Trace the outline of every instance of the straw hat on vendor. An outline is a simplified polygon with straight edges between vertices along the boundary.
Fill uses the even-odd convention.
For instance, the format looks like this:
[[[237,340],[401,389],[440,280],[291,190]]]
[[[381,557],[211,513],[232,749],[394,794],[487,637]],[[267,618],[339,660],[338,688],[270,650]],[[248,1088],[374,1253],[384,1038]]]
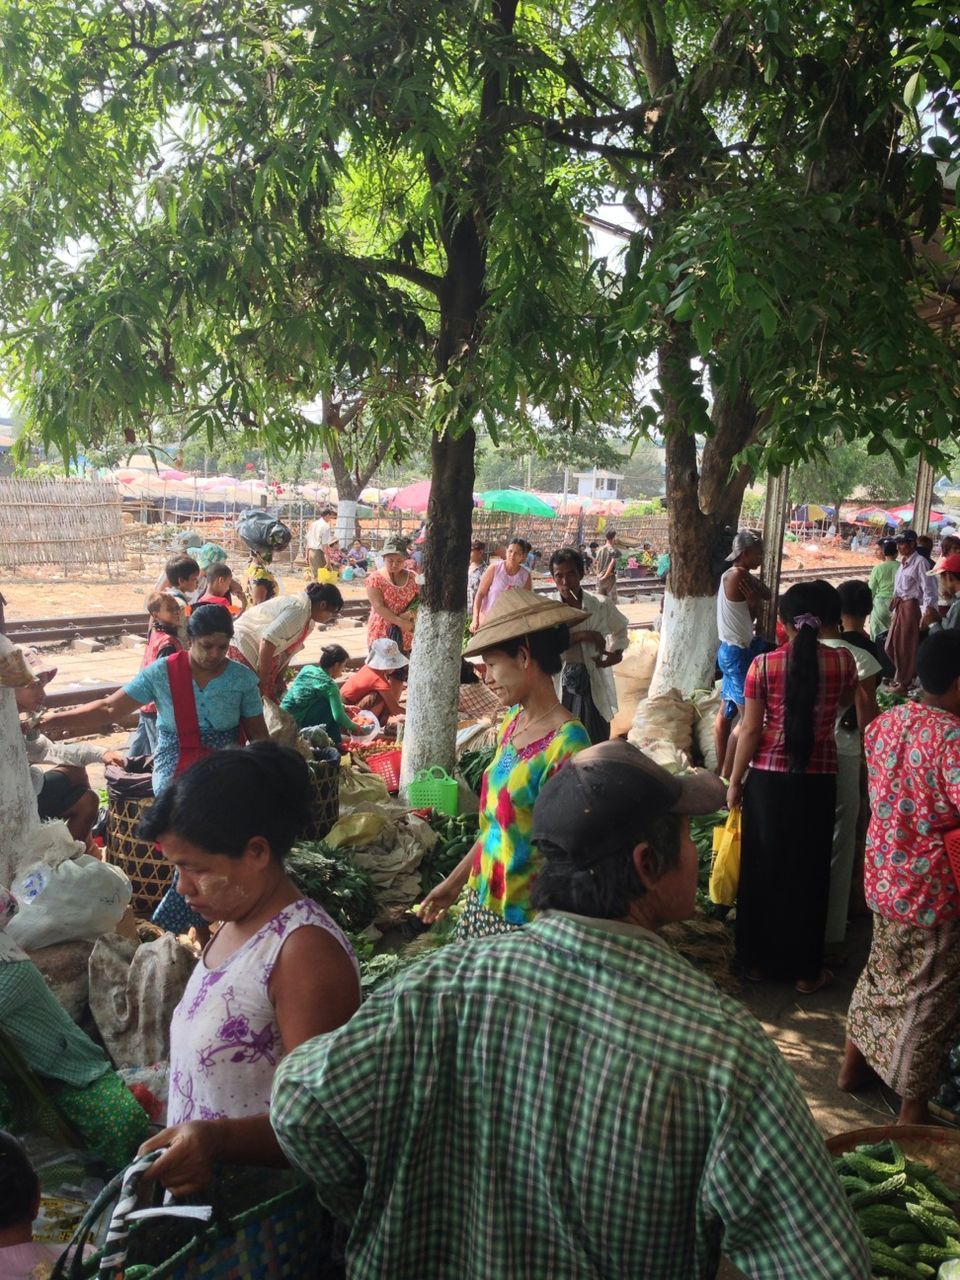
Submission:
[[[482,655],[485,683],[508,709],[498,732],[495,754],[482,779],[479,839],[452,873],[425,898],[420,910],[421,919],[428,923],[443,917],[466,887],[466,894],[456,933],[458,938],[487,936],[520,927],[531,918],[530,890],[540,862],[531,840],[533,806],[542,785],[590,742],[586,729],[559,701],[552,678],[562,669],[562,654],[570,645],[570,626],[589,616],[582,610],[520,588],[507,590],[499,597],[464,651],[464,657]]]

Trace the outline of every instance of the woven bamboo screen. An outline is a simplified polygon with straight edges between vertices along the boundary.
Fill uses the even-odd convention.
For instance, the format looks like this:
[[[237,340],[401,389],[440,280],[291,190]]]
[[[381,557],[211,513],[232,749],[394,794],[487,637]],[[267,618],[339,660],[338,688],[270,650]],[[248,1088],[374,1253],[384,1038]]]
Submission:
[[[124,558],[122,534],[121,501],[115,484],[100,481],[58,480],[25,480],[0,478],[0,566],[11,569],[27,565],[76,566],[119,564]]]

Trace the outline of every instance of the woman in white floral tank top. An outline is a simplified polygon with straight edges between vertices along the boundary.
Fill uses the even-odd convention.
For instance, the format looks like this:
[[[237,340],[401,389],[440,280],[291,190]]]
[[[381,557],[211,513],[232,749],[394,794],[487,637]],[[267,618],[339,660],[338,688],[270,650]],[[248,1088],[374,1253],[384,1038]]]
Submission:
[[[308,818],[309,774],[298,754],[265,741],[240,749],[221,751],[198,762],[163,792],[140,826],[144,838],[156,840],[179,873],[179,889],[192,909],[211,922],[223,922],[197,964],[172,1020],[168,1127],[141,1149],[171,1148],[150,1170],[173,1195],[195,1194],[209,1182],[214,1163],[281,1165],[285,1162],[268,1121],[273,1074],[283,1056],[308,1039],[341,1026],[355,1013],[360,1000],[359,968],[347,938],[319,905],[302,895],[287,875],[282,861]]]

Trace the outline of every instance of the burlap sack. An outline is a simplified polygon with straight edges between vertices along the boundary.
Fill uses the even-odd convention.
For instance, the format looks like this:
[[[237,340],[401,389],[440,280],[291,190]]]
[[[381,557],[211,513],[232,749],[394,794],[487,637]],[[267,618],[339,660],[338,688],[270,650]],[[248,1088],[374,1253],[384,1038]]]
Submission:
[[[631,727],[639,702],[647,696],[656,664],[659,646],[659,636],[656,632],[643,630],[634,633],[620,663],[611,668],[613,676],[618,709],[610,730],[614,736],[627,730]]]
[[[668,743],[689,757],[693,749],[693,732],[697,711],[693,703],[685,700],[677,689],[671,689],[668,693],[641,701],[638,705],[628,740],[643,750],[650,743]]]
[[[711,689],[696,692],[692,700],[696,709],[697,717],[694,725],[695,753],[698,764],[716,773],[718,766],[715,738],[715,725],[716,717],[721,705],[720,690]]]

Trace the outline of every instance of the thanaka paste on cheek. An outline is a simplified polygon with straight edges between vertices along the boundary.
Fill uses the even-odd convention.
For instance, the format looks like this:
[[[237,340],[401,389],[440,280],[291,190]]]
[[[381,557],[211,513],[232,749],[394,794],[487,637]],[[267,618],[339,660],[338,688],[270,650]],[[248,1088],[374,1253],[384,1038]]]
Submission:
[[[232,909],[244,905],[249,899],[248,891],[244,886],[231,882],[228,875],[207,873],[195,876],[198,891],[196,896],[202,901],[220,909]]]

